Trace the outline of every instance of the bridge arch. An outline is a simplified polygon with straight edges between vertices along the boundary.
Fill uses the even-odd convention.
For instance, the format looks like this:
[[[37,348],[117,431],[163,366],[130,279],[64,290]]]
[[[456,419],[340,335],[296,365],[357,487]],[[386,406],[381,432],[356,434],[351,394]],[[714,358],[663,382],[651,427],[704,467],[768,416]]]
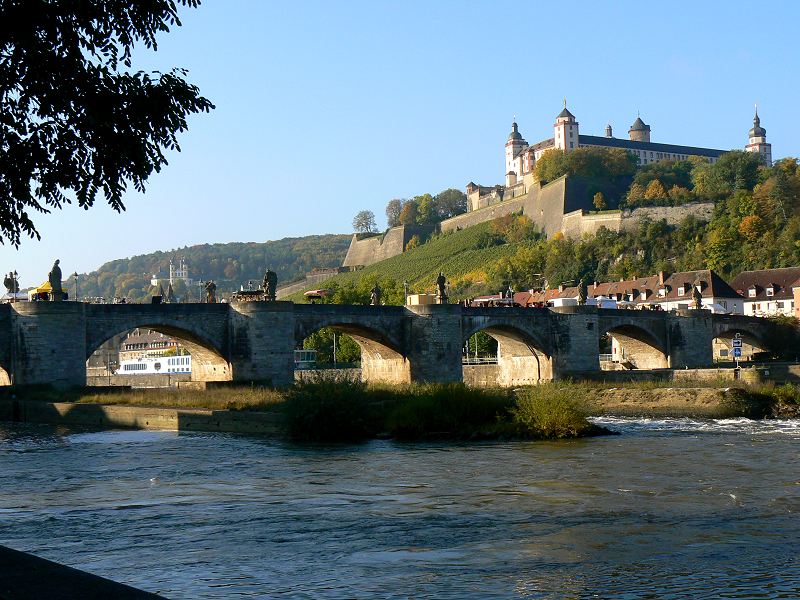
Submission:
[[[552,354],[546,351],[549,347],[539,334],[507,323],[489,321],[474,324],[465,329],[462,336],[462,347],[475,333],[484,332],[498,342],[497,385],[506,386],[532,385],[553,379]]]
[[[613,364],[618,364],[629,369],[651,369],[668,368],[670,365],[668,352],[666,346],[666,340],[661,339],[646,323],[622,323],[603,328],[598,332],[601,340],[607,335],[611,340],[611,353]]]
[[[118,335],[137,329],[151,330],[179,340],[192,356],[191,381],[232,381],[232,367],[224,355],[225,350],[222,344],[223,340],[214,340],[203,333],[189,329],[185,325],[145,318],[136,320],[118,323],[92,335],[86,344],[86,360],[107,341]]]
[[[754,328],[738,325],[722,326],[715,334],[712,344],[715,360],[720,360],[726,362],[733,359],[733,340],[738,334],[743,342],[742,352],[742,360],[752,360],[754,356],[760,353],[769,352],[771,348],[769,342],[763,332],[759,332]]]
[[[301,348],[305,339],[322,329],[328,328],[352,338],[359,347],[361,355],[361,381],[368,382],[408,383],[411,379],[410,363],[403,353],[401,344],[390,334],[374,326],[362,324],[355,319],[333,317],[319,320],[313,323],[298,322],[295,334],[296,347]]]

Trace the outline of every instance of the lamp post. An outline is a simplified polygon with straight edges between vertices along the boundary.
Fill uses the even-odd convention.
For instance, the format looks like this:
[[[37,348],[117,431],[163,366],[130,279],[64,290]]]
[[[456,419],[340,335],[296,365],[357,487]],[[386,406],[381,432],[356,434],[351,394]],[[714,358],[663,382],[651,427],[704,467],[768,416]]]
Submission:
[[[74,277],[75,287],[75,301],[78,302],[79,300],[79,287],[78,276],[77,272],[74,272],[72,276]]]
[[[404,304],[408,305],[409,286],[408,282],[404,280],[403,284],[404,288],[404,293],[405,299]]]
[[[13,288],[12,303],[16,303],[16,296],[19,290],[18,277],[18,273],[15,269],[13,272]]]

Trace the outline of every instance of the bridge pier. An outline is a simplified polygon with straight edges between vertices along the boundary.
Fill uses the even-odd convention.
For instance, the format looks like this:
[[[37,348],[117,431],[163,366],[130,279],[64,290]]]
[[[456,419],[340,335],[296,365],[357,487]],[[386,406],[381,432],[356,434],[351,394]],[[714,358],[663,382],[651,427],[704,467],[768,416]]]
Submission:
[[[59,388],[86,385],[86,317],[83,303],[71,302],[23,302],[9,305],[12,311],[11,326],[14,345],[10,377],[12,383],[19,385],[42,385],[49,384]]]
[[[410,364],[410,379],[414,382],[433,382],[442,383],[461,382],[463,378],[461,354],[462,326],[462,305],[443,305],[420,305],[406,307],[416,318],[410,318],[410,330],[408,336],[408,357]]]
[[[295,324],[294,305],[290,302],[246,302],[230,304],[229,329],[229,361],[231,368],[233,381],[248,382],[253,381],[268,382],[274,386],[288,386],[294,382],[294,344]]]
[[[668,323],[668,345],[669,367],[675,369],[708,367],[713,365],[713,315],[705,311],[683,310],[677,313],[678,318],[671,318]]]
[[[552,309],[550,320],[553,338],[552,379],[556,380],[578,376],[582,373],[600,371],[599,354],[599,337],[598,312],[595,306],[569,306]]]

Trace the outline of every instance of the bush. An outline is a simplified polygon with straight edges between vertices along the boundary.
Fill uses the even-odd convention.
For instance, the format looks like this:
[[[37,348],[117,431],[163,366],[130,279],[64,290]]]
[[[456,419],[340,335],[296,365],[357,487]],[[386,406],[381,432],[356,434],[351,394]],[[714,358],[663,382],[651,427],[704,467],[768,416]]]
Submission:
[[[364,440],[374,436],[377,430],[375,410],[369,402],[366,386],[361,382],[320,380],[308,383],[300,383],[289,391],[284,407],[285,428],[292,439],[300,441],[327,441],[348,442]]]
[[[508,410],[511,405],[511,398],[507,392],[485,390],[467,387],[463,384],[424,384],[411,386],[403,398],[402,403],[389,413],[386,423],[388,432],[399,439],[413,439],[441,435],[461,437],[486,436],[491,435],[499,421],[508,417]]]
[[[585,435],[593,429],[593,425],[587,420],[586,414],[574,399],[575,386],[553,383],[539,385],[522,391],[518,394],[516,405],[511,411],[514,423],[522,436],[538,438],[558,439]]]

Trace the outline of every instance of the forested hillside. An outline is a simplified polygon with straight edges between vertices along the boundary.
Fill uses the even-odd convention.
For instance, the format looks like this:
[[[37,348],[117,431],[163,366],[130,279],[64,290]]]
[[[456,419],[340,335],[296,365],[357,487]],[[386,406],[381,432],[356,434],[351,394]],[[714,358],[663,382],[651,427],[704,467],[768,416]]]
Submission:
[[[513,215],[465,230],[433,237],[430,241],[403,254],[353,273],[343,274],[325,283],[334,292],[329,301],[340,303],[369,301],[369,291],[377,280],[384,291],[384,301],[394,304],[402,303],[404,280],[416,291],[433,290],[436,276],[441,269],[449,279],[452,299],[499,291],[510,285],[516,290],[578,282],[583,276],[589,281],[605,281],[664,272],[712,268],[726,279],[746,270],[800,265],[800,170],[797,159],[786,158],[769,167],[762,165],[757,154],[735,151],[724,154],[714,165],[703,160],[651,163],[635,170],[627,194],[612,201],[623,206],[677,205],[700,201],[714,201],[715,207],[712,221],[703,224],[690,216],[675,227],[663,221],[642,221],[636,231],[619,233],[603,229],[596,235],[573,241],[558,234],[545,241],[525,216]],[[603,178],[601,150],[582,149],[566,159],[552,154],[552,176],[567,174]],[[598,195],[596,206],[604,209],[605,199]]]
[[[133,301],[145,300],[154,293],[150,281],[153,274],[168,276],[170,259],[186,258],[192,279],[213,279],[217,284],[219,292],[237,290],[251,279],[260,284],[267,267],[278,273],[279,285],[301,277],[314,268],[341,266],[350,241],[350,235],[329,234],[277,240],[260,243],[253,242],[199,245],[161,252],[156,252],[108,262],[95,271],[79,275],[79,291],[81,297],[126,297]],[[188,293],[190,298],[197,300],[200,287],[188,291],[181,283],[174,290],[178,297],[184,297]],[[74,280],[71,276],[65,283],[65,288],[71,293],[74,289]]]

